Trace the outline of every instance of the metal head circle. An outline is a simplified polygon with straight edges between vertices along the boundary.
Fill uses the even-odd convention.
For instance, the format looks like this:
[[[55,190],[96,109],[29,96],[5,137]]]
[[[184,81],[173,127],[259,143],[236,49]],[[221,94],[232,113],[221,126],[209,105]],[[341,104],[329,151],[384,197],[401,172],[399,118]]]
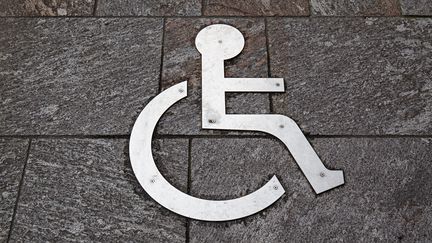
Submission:
[[[237,29],[231,26],[223,24],[213,24],[202,29],[197,35],[195,41],[195,45],[199,52],[203,55],[216,55],[220,56],[225,60],[232,58],[238,55],[242,50],[244,46],[245,42],[244,38],[241,32]]]

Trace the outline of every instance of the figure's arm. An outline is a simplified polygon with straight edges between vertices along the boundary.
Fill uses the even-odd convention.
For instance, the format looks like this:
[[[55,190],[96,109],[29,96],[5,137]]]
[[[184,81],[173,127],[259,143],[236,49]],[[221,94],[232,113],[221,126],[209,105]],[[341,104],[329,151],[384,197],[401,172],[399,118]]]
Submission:
[[[225,92],[284,92],[284,85],[283,78],[226,78],[222,81],[224,82],[224,87],[226,87]]]

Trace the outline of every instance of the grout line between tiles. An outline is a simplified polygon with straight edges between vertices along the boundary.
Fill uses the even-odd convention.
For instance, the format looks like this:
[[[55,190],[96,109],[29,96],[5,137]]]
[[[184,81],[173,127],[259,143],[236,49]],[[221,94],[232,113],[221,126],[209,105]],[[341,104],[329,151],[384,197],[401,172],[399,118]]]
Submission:
[[[311,1],[313,0],[309,0],[308,3],[309,13],[308,17],[313,17],[313,15],[312,10],[313,12],[312,2]]]
[[[103,135],[86,135],[78,134],[76,135],[0,135],[0,138],[21,138],[26,139],[24,138],[31,139],[128,139],[130,138],[130,134],[123,134]]]
[[[400,15],[403,15],[402,5],[402,1],[400,0],[396,0],[397,4],[398,4],[398,8]]]
[[[92,15],[94,17],[96,17],[97,8],[99,3],[99,0],[95,0],[93,8]]]
[[[265,36],[266,44],[267,62],[267,69],[268,77],[270,78],[272,77],[271,73],[270,64],[270,51],[269,44],[268,31],[268,27],[267,18],[264,18]],[[269,109],[270,113],[274,113],[273,110],[273,101],[272,99],[273,95],[271,92],[268,94],[269,100]]]
[[[203,0],[201,0],[201,15],[202,17],[206,16],[204,15],[205,11],[205,1]]]
[[[189,138],[188,141],[188,172],[187,189],[187,193],[190,194],[191,190],[192,174],[191,175],[192,167],[191,169],[192,163],[192,138]]]
[[[192,169],[192,139],[188,139],[188,171],[187,188],[187,192],[190,196],[191,191],[192,173],[191,175]],[[188,243],[190,242],[190,219],[188,218],[186,218],[186,229],[185,242]]]
[[[189,238],[190,230],[190,219],[188,218],[186,218],[186,232],[185,239],[185,243],[189,243],[190,241],[190,236]]]
[[[27,151],[26,149],[26,154],[23,167],[21,177],[18,186],[18,188],[16,200],[12,216],[9,229],[7,240],[6,242],[10,242],[10,240],[12,233],[13,226],[15,222],[16,215],[18,207],[19,200],[21,195],[21,192],[23,185],[25,173],[29,157],[32,140],[31,137],[28,142]]]
[[[24,18],[33,19],[48,19],[52,18],[63,19],[71,19],[75,18],[78,19],[83,18],[96,19],[119,18],[130,18],[143,19],[147,18],[151,19],[158,18],[176,18],[195,19],[212,18],[235,19],[253,19],[270,18],[281,19],[285,18],[290,19],[317,19],[321,18],[326,19],[326,18],[343,19],[352,19],[377,18],[377,19],[381,18],[385,19],[398,18],[432,18],[432,15],[411,15],[389,16],[372,16],[374,15],[366,16],[229,16],[231,15],[225,16],[222,15],[218,16],[214,16],[210,15],[204,16],[164,16],[160,15],[150,16],[136,16],[132,15],[116,16],[94,16],[90,15],[88,16],[0,16],[0,19],[8,19],[6,18],[14,19],[26,19]]]
[[[159,87],[158,92],[159,94],[162,90],[162,86],[163,68],[164,50],[165,40],[165,32],[166,18],[163,18],[162,36],[161,45],[161,58],[159,74]]]
[[[120,135],[0,135],[0,138],[10,138],[33,139],[127,139],[131,138],[129,134],[124,134]],[[172,135],[168,134],[162,135],[154,135],[152,139],[189,139],[206,138],[210,139],[221,138],[269,138],[273,137],[264,133],[261,133],[256,135],[227,134],[211,135]],[[366,135],[358,134],[360,135],[338,134],[319,135],[313,134],[305,134],[306,138],[314,139],[315,138],[432,138],[432,134],[420,135],[392,135],[388,134],[380,135]]]

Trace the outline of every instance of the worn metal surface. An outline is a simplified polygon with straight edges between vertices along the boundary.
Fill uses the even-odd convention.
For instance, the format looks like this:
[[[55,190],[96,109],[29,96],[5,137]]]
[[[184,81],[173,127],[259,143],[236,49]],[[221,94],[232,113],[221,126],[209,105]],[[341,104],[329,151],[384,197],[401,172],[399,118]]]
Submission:
[[[242,34],[235,28],[231,26],[222,24],[215,24],[205,28],[196,36],[196,46],[202,55],[202,127],[206,129],[219,129],[234,130],[259,131],[271,134],[281,140],[287,147],[295,159],[302,171],[317,194],[338,186],[344,184],[343,171],[330,171],[325,167],[312,147],[309,143],[296,123],[289,117],[280,115],[260,114],[250,114],[246,115],[230,114],[226,114],[225,107],[225,92],[284,92],[284,83],[282,78],[224,78],[224,60],[232,58],[239,54],[242,50],[245,42]]]
[[[183,80],[188,80],[188,96],[178,103],[163,116],[156,129],[158,135],[222,135],[231,134],[242,135],[263,134],[256,132],[242,132],[226,130],[216,130],[202,129],[201,120],[201,55],[195,45],[195,39],[200,30],[211,24],[227,24],[235,27],[241,31],[248,43],[239,56],[225,63],[225,76],[246,77],[268,77],[268,69],[264,19],[242,18],[168,18],[165,25],[163,63],[161,81],[162,89],[166,89]],[[253,114],[270,113],[270,104],[269,93],[230,93],[226,99],[226,113]]]
[[[151,151],[151,142],[154,129],[159,119],[168,108],[176,102],[187,96],[187,83],[184,81],[164,91],[156,97],[146,106],[137,119],[135,124],[132,130],[129,149],[130,153],[130,158],[133,170],[140,184],[152,198],[166,208],[181,215],[191,218],[210,221],[223,221],[241,218],[258,212],[270,205],[283,195],[284,190],[275,176],[262,187],[256,191],[246,196],[234,199],[216,201],[197,198],[182,192],[170,184],[162,175],[156,166]]]
[[[196,40],[196,46],[202,55],[202,127],[209,129],[244,130],[265,132],[273,135],[279,139],[287,146],[316,193],[320,193],[340,185],[344,183],[343,172],[327,170],[295,122],[286,116],[276,115],[227,115],[225,111],[225,92],[284,92],[283,78],[224,78],[224,60],[230,59],[238,55],[244,47],[245,42],[242,34],[236,28],[222,24],[215,24],[207,27],[198,33]],[[130,141],[130,156],[133,169],[140,184],[153,199],[168,209],[186,217],[209,221],[223,221],[236,219],[248,216],[264,209],[273,203],[285,192],[275,175],[263,187],[248,195],[235,199],[214,201],[197,198],[184,193],[173,186],[162,176],[154,161],[151,150],[151,142],[153,133],[157,123],[162,115],[176,102],[187,96],[187,82],[184,81],[162,92],[147,105],[137,119],[132,131]]]

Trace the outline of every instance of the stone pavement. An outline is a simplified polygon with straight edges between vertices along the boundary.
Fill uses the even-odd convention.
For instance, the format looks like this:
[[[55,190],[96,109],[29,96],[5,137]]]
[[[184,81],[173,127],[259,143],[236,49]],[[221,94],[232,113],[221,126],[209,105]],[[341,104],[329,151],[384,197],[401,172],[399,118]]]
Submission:
[[[339,241],[432,242],[432,0],[367,0],[361,1],[325,0],[245,0],[239,1],[217,0],[123,0],[2,0],[0,7],[0,242],[316,242]],[[194,45],[194,39],[199,30],[212,23],[224,23],[236,26],[246,37],[246,47],[239,56],[226,62],[226,75],[232,77],[283,77],[287,91],[281,94],[235,93],[227,96],[227,112],[232,113],[277,113],[289,116],[298,123],[325,164],[332,169],[343,169],[345,174],[346,185],[316,196],[282,142],[257,132],[215,131],[200,129],[200,56]],[[159,168],[169,181],[181,190],[195,196],[210,199],[229,199],[245,195],[259,188],[274,174],[280,179],[287,193],[268,209],[244,219],[221,223],[204,222],[186,219],[165,209],[151,199],[139,185],[131,169],[128,153],[128,138],[135,119],[148,102],[162,90],[188,79],[189,97],[171,108],[161,119],[154,137],[153,153]]]

